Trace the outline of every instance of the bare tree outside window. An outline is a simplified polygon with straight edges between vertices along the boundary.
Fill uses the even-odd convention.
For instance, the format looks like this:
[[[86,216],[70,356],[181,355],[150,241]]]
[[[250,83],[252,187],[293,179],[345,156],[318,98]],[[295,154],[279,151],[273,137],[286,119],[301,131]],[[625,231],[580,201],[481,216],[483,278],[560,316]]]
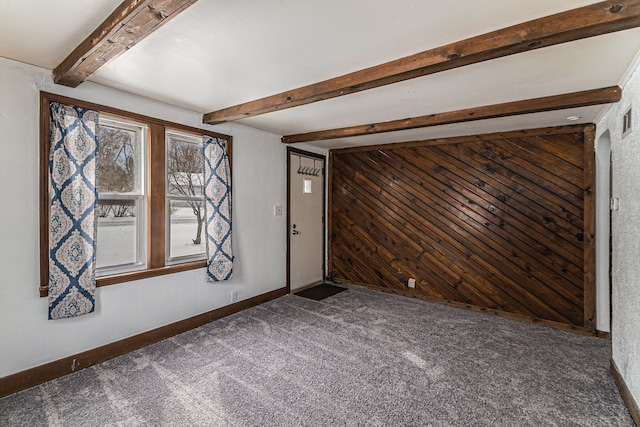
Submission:
[[[146,135],[145,127],[133,122],[101,117],[98,132],[98,152],[96,160],[97,187],[98,193],[97,216],[97,234],[96,265],[99,270],[105,271],[109,269],[143,265],[146,255],[146,251],[144,167],[144,139]]]
[[[98,133],[99,148],[97,162],[97,188],[99,193],[130,193],[135,190],[136,178],[136,136],[135,132],[108,126],[100,126]],[[122,202],[99,203],[97,213],[99,217],[130,217],[135,216],[134,204]]]
[[[195,238],[191,239],[194,245],[200,245],[202,241],[202,234],[205,217],[205,212],[203,200],[204,172],[204,160],[201,144],[170,137],[168,146],[167,165],[168,191],[170,196],[182,196],[172,201],[170,211],[172,215],[181,207],[189,207],[192,211],[197,223]]]

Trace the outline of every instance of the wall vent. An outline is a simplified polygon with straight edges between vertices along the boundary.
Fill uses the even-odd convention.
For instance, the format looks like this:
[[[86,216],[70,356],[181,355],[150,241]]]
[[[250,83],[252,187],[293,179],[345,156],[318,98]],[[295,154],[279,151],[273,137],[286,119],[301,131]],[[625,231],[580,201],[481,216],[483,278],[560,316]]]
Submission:
[[[627,136],[632,130],[632,109],[630,106],[629,108],[625,113],[623,117],[623,123],[622,136],[623,138]]]

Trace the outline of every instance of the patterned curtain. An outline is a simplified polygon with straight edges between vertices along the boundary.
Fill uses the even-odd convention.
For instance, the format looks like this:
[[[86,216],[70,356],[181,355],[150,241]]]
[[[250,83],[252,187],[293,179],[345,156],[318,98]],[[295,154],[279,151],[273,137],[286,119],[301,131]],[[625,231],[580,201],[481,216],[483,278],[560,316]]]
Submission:
[[[233,260],[231,243],[232,239],[231,220],[231,193],[229,160],[226,150],[227,140],[203,136],[203,146],[205,162],[205,178],[206,224],[207,273],[209,281],[219,281],[231,279],[232,274]]]
[[[52,103],[50,107],[51,127],[50,155],[49,162],[50,186],[49,261],[49,284],[48,289],[49,311],[49,319],[58,319],[78,316],[93,312],[95,307],[95,264],[96,234],[95,211],[97,202],[96,171],[98,112],[75,107],[67,107],[58,103]]]

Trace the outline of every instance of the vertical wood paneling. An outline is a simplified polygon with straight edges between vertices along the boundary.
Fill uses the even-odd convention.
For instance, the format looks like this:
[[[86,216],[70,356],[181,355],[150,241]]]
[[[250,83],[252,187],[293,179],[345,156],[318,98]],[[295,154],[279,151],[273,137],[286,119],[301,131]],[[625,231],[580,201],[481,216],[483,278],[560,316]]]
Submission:
[[[417,278],[416,294],[544,320],[593,329],[593,159],[593,128],[568,127],[561,129],[539,130],[382,146],[332,151],[330,157],[330,205],[329,270],[337,279],[405,291],[408,277]]]

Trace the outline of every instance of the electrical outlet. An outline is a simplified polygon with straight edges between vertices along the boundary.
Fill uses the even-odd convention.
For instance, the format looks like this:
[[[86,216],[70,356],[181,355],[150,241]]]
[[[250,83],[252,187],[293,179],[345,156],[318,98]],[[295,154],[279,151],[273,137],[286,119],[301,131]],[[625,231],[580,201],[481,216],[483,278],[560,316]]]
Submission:
[[[231,302],[234,303],[238,301],[238,293],[235,289],[234,291],[231,291]]]
[[[411,288],[415,288],[416,286],[416,279],[414,278],[409,278],[407,284],[408,287]]]
[[[282,216],[283,214],[283,209],[282,205],[275,205],[274,208],[274,216]]]

